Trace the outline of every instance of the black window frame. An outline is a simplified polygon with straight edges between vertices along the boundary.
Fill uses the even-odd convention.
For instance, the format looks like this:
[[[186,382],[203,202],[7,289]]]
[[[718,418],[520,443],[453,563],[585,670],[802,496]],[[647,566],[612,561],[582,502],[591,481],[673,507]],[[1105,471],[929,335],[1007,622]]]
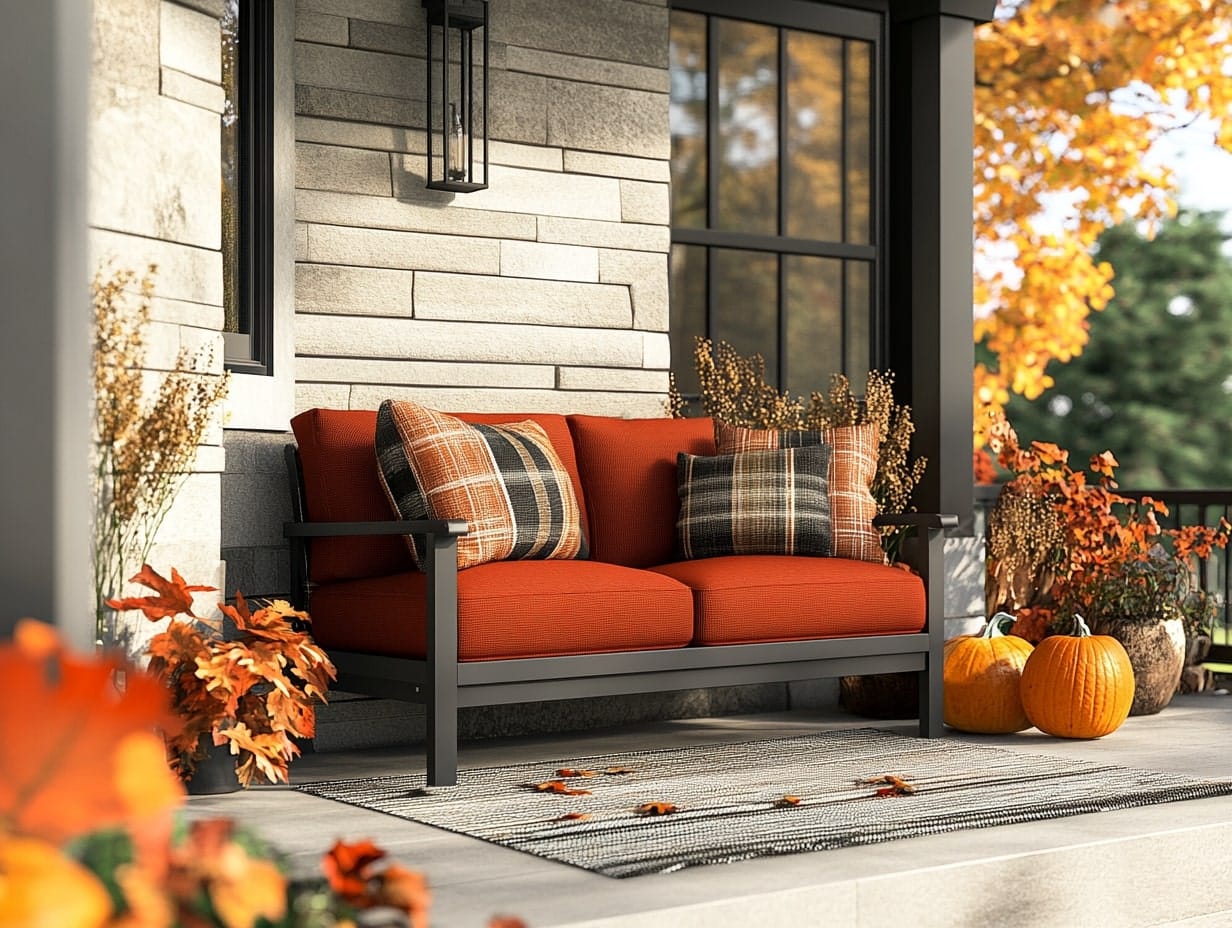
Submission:
[[[777,386],[781,391],[788,382],[785,307],[785,255],[868,261],[871,266],[868,370],[884,368],[888,354],[887,336],[888,250],[888,184],[889,86],[887,71],[890,19],[887,5],[877,0],[856,0],[848,6],[797,0],[760,0],[755,6],[744,0],[669,0],[669,10],[706,15],[707,19],[707,229],[684,228],[671,224],[671,246],[701,246],[707,248],[705,312],[707,337],[713,337],[718,296],[716,263],[709,254],[715,248],[756,251],[779,256],[777,311]],[[754,23],[779,29],[779,74],[786,72],[786,49],[781,37],[782,30],[800,30],[871,43],[871,102],[870,243],[866,245],[795,238],[786,235],[737,232],[709,227],[717,214],[719,139],[713,127],[719,125],[718,82],[713,62],[717,61],[718,43],[714,17]],[[787,82],[779,80],[779,163],[783,165],[787,142],[785,123]],[[783,206],[787,198],[787,172],[779,170],[777,231],[785,232]],[[848,312],[844,305],[842,342],[844,370],[848,370],[847,339]],[[843,269],[844,294],[847,276]],[[673,368],[682,362],[673,358]]]
[[[238,140],[239,232],[237,244],[237,288],[239,332],[224,332],[224,367],[231,372],[267,376],[273,375],[274,207],[274,0],[239,0],[239,123]]]

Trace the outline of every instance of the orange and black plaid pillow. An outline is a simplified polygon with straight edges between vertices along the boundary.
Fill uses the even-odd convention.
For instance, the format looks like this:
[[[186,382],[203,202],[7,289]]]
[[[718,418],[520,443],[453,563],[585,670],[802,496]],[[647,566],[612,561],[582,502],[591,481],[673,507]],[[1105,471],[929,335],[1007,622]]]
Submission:
[[[769,554],[827,556],[830,552],[830,507],[826,484],[831,449],[816,443],[810,447],[701,457],[680,452],[677,463],[680,510],[677,525],[680,554],[685,560],[730,555]]]
[[[716,448],[720,454],[805,446],[824,442],[831,447],[831,460],[828,474],[830,502],[831,544],[833,556],[884,564],[885,558],[878,530],[871,524],[878,511],[870,489],[876,473],[878,445],[875,425],[846,426],[804,431],[744,428],[727,424],[715,419]]]
[[[588,553],[578,505],[568,474],[542,427],[531,420],[497,426],[471,424],[412,402],[386,400],[378,410],[375,443],[381,481],[393,506],[404,519],[436,518],[468,521],[471,531],[457,542],[459,569],[495,560],[587,558]],[[421,542],[407,537],[413,556],[422,567]]]

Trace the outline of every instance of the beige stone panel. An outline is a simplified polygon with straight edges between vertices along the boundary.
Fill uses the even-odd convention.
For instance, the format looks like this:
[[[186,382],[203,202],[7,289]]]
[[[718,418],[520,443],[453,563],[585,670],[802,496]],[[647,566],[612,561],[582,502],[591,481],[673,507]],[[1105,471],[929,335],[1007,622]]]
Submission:
[[[561,367],[558,373],[558,387],[563,390],[605,390],[666,394],[669,384],[667,371],[656,371],[616,368],[578,367]]]
[[[563,153],[561,149],[534,145],[519,144],[492,140],[490,144],[489,158],[491,163],[515,167],[521,167],[547,171],[561,171],[563,167]]]
[[[219,305],[206,305],[155,296],[151,302],[151,321],[193,326],[220,331],[225,324],[223,307]]]
[[[193,303],[221,306],[223,301],[221,256],[219,251],[202,249],[175,243],[145,238],[94,228],[89,233],[90,267],[95,268],[107,264],[117,269],[132,269],[142,272],[151,262],[158,266],[154,287],[156,296]]]
[[[298,379],[295,387],[294,410],[295,414],[314,408],[350,409],[350,387],[346,385],[308,383]]]
[[[582,57],[571,54],[563,54],[509,44],[506,53],[506,67],[511,70],[520,71],[556,78],[665,93],[669,91],[669,73],[666,69],[627,64],[596,57]]]
[[[295,22],[295,40],[336,45],[347,45],[349,40],[349,22],[346,16],[334,15],[330,13],[302,9],[297,10]]]
[[[298,221],[295,225],[295,257],[296,261],[308,261],[308,227],[306,223]]]
[[[670,157],[670,141],[667,94],[549,79],[547,88],[548,110],[547,144],[569,149],[581,149],[640,157],[665,159]]]
[[[372,197],[328,191],[299,190],[296,194],[296,214],[299,221],[337,225],[360,225],[364,227],[455,235],[534,240],[537,224],[534,216],[479,210],[457,210],[385,197]]]
[[[551,389],[555,384],[555,369],[549,365],[457,363],[405,360],[348,359],[302,357],[297,360],[297,376],[304,381],[341,383],[441,387],[491,387]]]
[[[220,479],[217,473],[191,474],[186,477],[156,537],[156,541],[161,544],[192,543],[209,544],[216,558],[219,546],[220,524]]]
[[[358,385],[352,389],[352,409],[376,409],[386,399],[406,399],[434,408],[449,411],[484,412],[542,412],[546,413],[602,415],[632,418],[663,416],[663,400],[654,394],[625,392],[591,392],[581,391],[424,387],[385,387]]]
[[[627,287],[596,284],[459,274],[439,274],[421,273],[416,276],[415,301],[415,318],[480,322],[497,322],[626,329],[631,325],[632,314]]]
[[[423,131],[400,127],[303,116],[297,116],[295,124],[297,142],[307,142],[341,146],[358,149],[371,149],[382,152],[422,154],[426,152],[426,136]]]
[[[558,0],[504,0],[492,13],[492,40],[526,46],[533,40],[534,47],[545,50],[642,65],[663,69],[668,68],[668,17],[667,10],[627,0],[591,0],[563,3]]]
[[[421,4],[404,0],[347,0],[343,9],[348,17],[354,19],[403,25],[413,25],[422,21],[424,15]],[[335,14],[340,11],[340,3],[336,0],[297,0],[297,15],[302,15],[303,11]]]
[[[108,0],[91,4],[92,19],[92,62],[90,76],[96,87],[107,84],[118,84],[150,94],[157,94],[159,85],[159,40],[160,0]]]
[[[295,183],[297,189],[320,189],[385,196],[392,195],[391,169],[389,155],[384,152],[298,142],[296,146]]]
[[[627,222],[669,225],[671,220],[670,205],[670,186],[665,183],[652,183],[622,179],[620,183],[621,189],[622,219]]]
[[[334,313],[372,315],[411,316],[414,272],[403,270],[332,265],[298,264],[295,270],[295,302],[297,311],[312,313]]]
[[[295,46],[294,77],[297,84],[406,99],[423,99],[422,76],[414,61],[402,56],[363,50],[299,42]]]
[[[161,65],[177,70],[215,84],[221,83],[220,23],[217,18],[162,0],[160,12],[159,48]]]
[[[408,100],[299,84],[295,89],[295,106],[297,114],[393,126],[414,127],[422,131],[424,124],[424,106],[422,100]]]
[[[409,170],[394,171],[395,195],[409,200],[432,203],[447,203],[460,208],[522,213],[541,216],[556,216],[617,222],[620,218],[620,200],[619,181],[611,178],[572,175],[491,165],[491,187],[463,195],[425,189],[422,160],[417,168],[411,160],[415,156],[404,156],[402,160],[409,166]]]
[[[312,263],[426,270],[445,270],[477,274],[497,274],[499,270],[499,241],[472,237],[432,235],[419,233],[320,225],[312,225],[309,229],[308,258]]]
[[[670,341],[667,333],[647,333],[643,335],[644,341],[644,356],[642,366],[648,370],[659,369],[666,370],[670,369],[671,361]]]
[[[490,77],[489,139],[543,145],[548,142],[548,83],[542,76],[503,70],[491,70]]]
[[[576,246],[545,244],[534,242],[501,242],[501,275],[508,277],[522,277],[561,281],[599,282],[599,254],[596,249]]]
[[[582,245],[620,249],[667,253],[670,248],[670,230],[663,226],[616,222],[598,222],[551,216],[539,216],[537,239],[542,242]]]
[[[224,11],[224,0],[177,0],[181,5],[190,8],[214,18],[221,18]]]
[[[202,108],[216,114],[222,114],[225,102],[225,94],[221,86],[204,81],[173,69],[163,68],[160,74],[160,92],[164,96]]]
[[[612,155],[585,151],[567,150],[564,154],[564,171],[571,173],[591,174],[665,183],[670,182],[670,162],[666,160]]]
[[[129,88],[95,86],[89,138],[89,222],[94,226],[214,249],[220,248],[221,222],[221,198],[219,192],[219,127],[217,114],[179,101],[136,93]]]
[[[601,250],[599,254],[600,282],[629,285],[634,315],[633,326],[637,329],[663,332],[669,329],[669,284],[667,255],[649,252]]]
[[[192,467],[193,473],[221,473],[225,470],[226,456],[226,450],[220,445],[199,445]]]
[[[426,48],[426,16],[422,15],[409,25],[395,25],[387,23],[373,22],[351,16],[349,44],[355,48],[417,57],[421,60],[413,65],[421,81],[425,72],[424,59]],[[441,44],[437,41],[438,50]]]
[[[493,323],[488,324],[300,314],[296,322],[296,348],[298,355],[361,357],[497,363],[584,365],[615,367],[643,367],[645,352],[642,333],[620,330]]]

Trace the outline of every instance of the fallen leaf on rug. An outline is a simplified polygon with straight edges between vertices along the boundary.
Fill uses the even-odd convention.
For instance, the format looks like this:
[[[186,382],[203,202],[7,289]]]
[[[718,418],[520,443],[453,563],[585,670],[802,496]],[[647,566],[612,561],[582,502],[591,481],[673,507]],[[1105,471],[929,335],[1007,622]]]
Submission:
[[[582,777],[587,778],[597,776],[597,772],[593,770],[582,769],[566,767],[561,767],[556,772],[555,776],[565,778]]]
[[[799,796],[787,794],[773,802],[775,807],[794,807],[799,806],[802,800]]]
[[[661,802],[650,802],[639,805],[635,810],[639,815],[652,816],[660,816],[677,812],[677,806],[671,803]]]
[[[558,780],[552,780],[533,784],[528,784],[528,787],[538,792],[559,794],[562,795],[591,795],[591,791],[572,788],[562,781]]]
[[[878,798],[885,798],[908,795],[913,795],[916,791],[915,787],[902,778],[894,775],[886,774],[880,776],[865,778],[856,781],[858,785],[875,785],[884,784],[883,788],[877,790],[874,795]]]
[[[581,821],[585,821],[590,820],[592,816],[588,813],[570,812],[551,820],[554,822]]]
[[[636,772],[634,768],[619,766],[612,766],[607,768],[603,771],[605,775],[615,776],[632,774]]]

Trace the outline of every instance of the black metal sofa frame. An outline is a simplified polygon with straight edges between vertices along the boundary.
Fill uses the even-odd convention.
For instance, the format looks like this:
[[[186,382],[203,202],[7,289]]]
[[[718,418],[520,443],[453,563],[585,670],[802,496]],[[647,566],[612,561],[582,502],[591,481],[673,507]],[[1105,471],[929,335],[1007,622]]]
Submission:
[[[454,786],[457,775],[457,713],[460,708],[526,702],[898,672],[917,672],[919,681],[919,734],[927,738],[942,734],[943,592],[943,530],[957,526],[957,516],[913,513],[877,519],[878,525],[910,525],[917,529],[905,543],[903,560],[921,574],[926,586],[928,629],[916,634],[871,636],[471,662],[457,660],[457,538],[467,532],[466,522],[437,520],[362,522],[308,522],[297,447],[289,444],[285,453],[291,486],[293,520],[283,526],[291,548],[293,600],[298,609],[311,609],[307,540],[315,538],[367,535],[426,534],[426,574],[427,654],[423,660],[329,649],[328,654],[338,670],[337,690],[425,705],[427,785]]]

